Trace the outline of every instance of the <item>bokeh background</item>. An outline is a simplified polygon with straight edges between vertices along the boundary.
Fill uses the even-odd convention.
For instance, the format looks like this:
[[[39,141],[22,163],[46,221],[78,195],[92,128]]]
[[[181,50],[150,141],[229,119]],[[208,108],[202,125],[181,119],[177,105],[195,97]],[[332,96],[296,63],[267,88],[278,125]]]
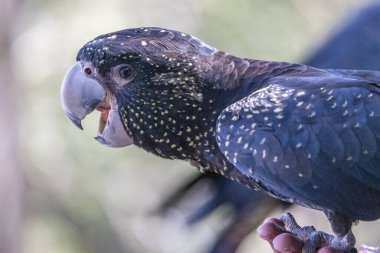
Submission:
[[[74,63],[77,51],[84,43],[100,34],[131,27],[156,26],[179,30],[193,35],[220,49],[239,56],[282,61],[301,62],[313,53],[324,40],[333,33],[356,12],[369,4],[370,0],[325,0],[315,1],[293,0],[175,0],[171,1],[159,0],[71,0],[65,1],[33,0],[1,0],[0,9],[0,246],[0,252],[9,253],[27,252],[32,253],[48,252],[53,253],[200,253],[207,252],[222,230],[230,222],[228,206],[222,206],[199,223],[188,226],[184,214],[174,208],[163,216],[156,211],[164,201],[184,184],[198,175],[197,171],[186,163],[160,159],[134,147],[112,149],[101,146],[93,138],[96,134],[99,114],[90,115],[84,122],[85,132],[74,127],[64,114],[60,104],[60,84],[67,69]],[[317,228],[329,231],[329,227],[323,215],[300,207],[290,207],[302,224],[315,224]],[[356,229],[359,243],[380,244],[379,223],[361,223]],[[270,247],[256,237],[254,230],[237,249],[238,253],[259,252],[270,252]],[[194,196],[191,203],[182,205],[182,209],[192,209],[199,199]],[[207,189],[200,191],[199,200],[207,198],[210,193]],[[274,207],[266,216],[276,216],[282,211]]]

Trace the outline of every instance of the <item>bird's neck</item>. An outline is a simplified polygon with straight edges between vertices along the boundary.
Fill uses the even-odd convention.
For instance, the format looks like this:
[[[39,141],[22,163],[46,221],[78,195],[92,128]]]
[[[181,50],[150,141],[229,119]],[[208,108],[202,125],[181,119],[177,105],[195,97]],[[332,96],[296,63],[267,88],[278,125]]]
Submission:
[[[187,160],[191,162],[198,167],[221,174],[232,169],[231,165],[227,162],[219,150],[216,141],[216,123],[218,116],[226,107],[242,98],[257,89],[261,88],[266,79],[278,68],[280,64],[262,61],[239,58],[219,51],[212,57],[207,59],[207,68],[198,76],[184,80],[184,84],[175,88],[168,89],[164,88],[160,93],[144,90],[136,92],[129,92],[129,94],[149,94],[147,98],[141,99],[130,97],[126,99],[131,107],[125,108],[121,112],[127,130],[134,138],[135,144],[150,152],[165,158]],[[193,87],[190,92],[188,87]]]
[[[292,67],[290,63],[282,62],[274,62],[251,59],[241,58],[222,52],[218,52],[213,57],[210,70],[207,72],[208,76],[204,79],[208,80],[208,85],[204,88],[206,93],[212,94],[212,97],[216,98],[212,106],[213,110],[210,119],[211,124],[209,129],[211,134],[203,142],[208,144],[201,146],[193,162],[199,169],[216,173],[240,182],[252,188],[257,188],[257,185],[251,180],[247,180],[246,176],[239,173],[227,160],[220,151],[216,141],[216,129],[215,124],[220,113],[227,107],[266,85],[268,79],[275,76],[280,75],[286,72],[297,71],[296,66]]]
[[[213,55],[209,61],[211,67],[206,75],[209,82],[218,89],[225,89],[230,91],[236,89],[245,91],[244,97],[250,92],[262,88],[266,80],[277,75],[281,75],[285,71],[292,71],[292,65],[298,66],[300,65],[291,63],[259,60],[246,58],[242,58],[220,51]]]

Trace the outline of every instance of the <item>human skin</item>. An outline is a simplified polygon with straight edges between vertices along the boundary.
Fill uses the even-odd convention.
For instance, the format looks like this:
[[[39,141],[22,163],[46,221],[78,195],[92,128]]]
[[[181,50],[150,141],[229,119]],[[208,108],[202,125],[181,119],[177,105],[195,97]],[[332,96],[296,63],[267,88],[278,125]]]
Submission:
[[[258,227],[257,232],[260,237],[265,240],[272,246],[273,252],[278,253],[302,253],[303,242],[301,239],[290,233],[285,229],[284,224],[280,220],[273,218],[269,218],[264,221],[262,225]],[[318,250],[317,253],[344,253],[343,251],[337,250],[330,247],[323,247]]]

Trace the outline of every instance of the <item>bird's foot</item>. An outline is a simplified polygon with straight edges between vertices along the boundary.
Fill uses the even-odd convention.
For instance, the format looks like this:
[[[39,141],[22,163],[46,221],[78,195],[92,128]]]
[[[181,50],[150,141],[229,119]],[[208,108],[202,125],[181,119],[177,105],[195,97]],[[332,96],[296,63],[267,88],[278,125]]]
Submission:
[[[295,235],[299,238],[304,241],[303,253],[315,253],[320,247],[328,246],[345,252],[352,253],[358,252],[354,247],[355,243],[355,237],[350,230],[346,235],[342,236],[334,236],[329,234],[322,231],[318,231],[312,226],[300,227],[295,220],[293,216],[289,212],[281,215],[278,219],[284,223],[286,230]]]
[[[380,247],[373,247],[365,245],[362,245],[360,248],[360,253],[380,253]]]

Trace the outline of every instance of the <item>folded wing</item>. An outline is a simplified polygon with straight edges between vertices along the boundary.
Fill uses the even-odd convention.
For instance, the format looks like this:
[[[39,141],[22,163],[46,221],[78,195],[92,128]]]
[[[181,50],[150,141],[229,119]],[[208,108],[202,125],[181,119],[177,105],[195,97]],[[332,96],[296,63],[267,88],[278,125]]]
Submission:
[[[238,170],[264,186],[270,193],[288,201],[320,209],[330,209],[357,219],[368,220],[378,217],[380,213],[380,87],[380,72],[337,70],[328,70],[316,74],[313,69],[309,72],[295,73],[270,79],[265,86],[225,109],[219,117],[217,125],[217,139],[219,147],[225,156]]]

